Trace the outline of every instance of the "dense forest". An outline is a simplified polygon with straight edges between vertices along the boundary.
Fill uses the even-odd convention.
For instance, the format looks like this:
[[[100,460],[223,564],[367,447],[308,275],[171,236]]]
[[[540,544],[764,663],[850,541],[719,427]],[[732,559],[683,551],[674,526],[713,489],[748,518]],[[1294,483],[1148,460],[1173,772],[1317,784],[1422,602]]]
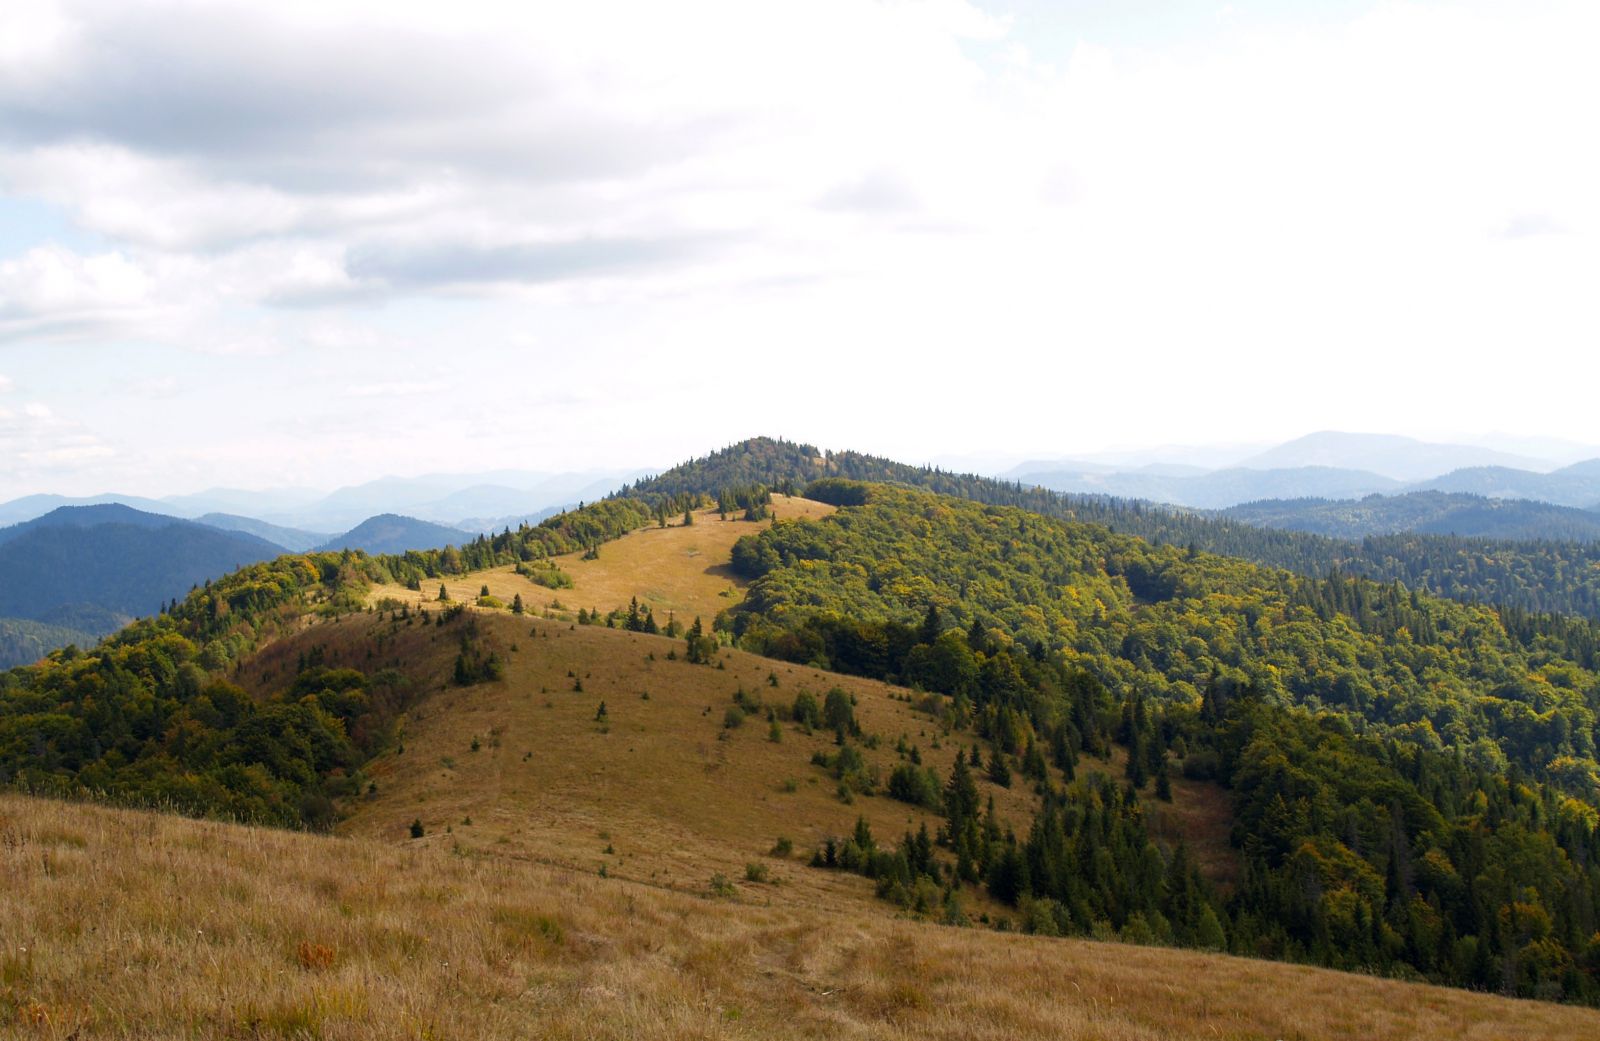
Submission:
[[[1220,511],[1227,517],[1254,525],[1310,532],[1345,539],[1407,532],[1464,536],[1505,541],[1550,541],[1593,542],[1600,538],[1600,513],[1528,500],[1491,498],[1476,495],[1430,491],[1396,495],[1371,495],[1360,499],[1332,500],[1323,498],[1283,499],[1246,503]]]
[[[1510,606],[1533,612],[1573,614],[1600,619],[1600,543],[1554,541],[1508,542],[1444,535],[1401,533],[1348,541],[1305,532],[1261,527],[1217,515],[1104,497],[1069,495],[994,479],[913,466],[854,452],[822,452],[812,446],[762,438],[737,444],[621,490],[618,496],[653,498],[682,494],[709,494],[721,486],[758,483],[790,491],[822,476],[900,484],[990,505],[1013,506],[1042,515],[1097,524],[1153,542],[1232,556],[1318,578],[1339,571],[1382,581],[1402,581],[1406,586],[1458,600]]]
[[[81,630],[24,619],[0,618],[0,670],[37,661],[52,649],[72,644],[90,646],[98,639],[95,635]]]
[[[1593,1000],[1600,968],[1600,835],[1596,829],[1597,634],[1594,625],[1461,604],[1346,575],[1317,580],[1037,516],[889,486],[822,480],[808,491],[843,508],[820,522],[784,521],[737,544],[734,564],[754,581],[744,602],[718,620],[725,631],[763,653],[914,685],[943,698],[936,710],[953,725],[970,723],[1000,758],[1044,786],[1043,763],[1069,771],[1078,754],[1106,754],[1111,740],[1126,748],[1128,784],[1159,793],[1171,771],[1224,784],[1234,794],[1235,841],[1248,860],[1247,880],[1233,893],[1208,896],[1235,951],[1419,975],[1447,982]],[[1201,910],[1170,917],[1170,863],[1150,860],[1126,798],[1080,784],[1054,796],[1027,840],[959,838],[967,823],[953,820],[943,839],[997,897],[1021,905],[1038,928],[1079,931],[1112,928],[1172,937],[1198,936]],[[1085,894],[1084,865],[1105,853],[1101,882],[1127,894],[1106,908]],[[1082,846],[1084,820],[1093,820],[1112,850]]]
[[[0,616],[27,618],[104,635],[131,617],[151,613],[169,598],[183,593],[195,583],[224,574],[237,567],[276,556],[282,549],[253,536],[117,507],[85,507],[60,510],[45,518],[7,530],[8,538],[0,544]],[[94,522],[101,515],[117,518],[109,522]],[[75,524],[61,521],[62,514],[75,519]]]

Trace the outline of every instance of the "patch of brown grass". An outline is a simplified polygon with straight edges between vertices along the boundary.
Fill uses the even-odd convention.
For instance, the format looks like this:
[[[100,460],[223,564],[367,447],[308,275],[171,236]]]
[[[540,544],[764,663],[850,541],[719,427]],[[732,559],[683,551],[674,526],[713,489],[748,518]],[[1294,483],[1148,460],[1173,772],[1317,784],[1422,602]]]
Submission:
[[[670,612],[686,627],[698,615],[708,625],[720,611],[740,601],[746,584],[728,566],[733,544],[741,537],[763,530],[769,521],[746,522],[733,515],[722,521],[714,509],[697,511],[695,524],[684,526],[680,517],[673,518],[665,528],[647,527],[600,546],[598,559],[584,561],[582,552],[557,557],[554,562],[574,580],[573,588],[552,590],[520,576],[509,566],[443,579],[452,602],[474,604],[486,584],[491,595],[508,605],[520,593],[529,612],[573,617],[580,608],[606,612],[628,605],[631,597],[652,608],[660,625],[665,626]],[[418,607],[437,607],[438,581],[429,580],[420,592],[393,585],[376,586],[369,595],[369,603],[392,600]],[[810,500],[774,495],[773,510],[783,520],[812,519],[832,514],[834,507]]]
[[[457,854],[444,846],[315,836],[0,795],[12,842],[0,845],[0,943],[11,960],[26,947],[26,970],[14,968],[0,985],[0,1036],[25,1038],[272,1037],[359,1041],[382,1038],[901,1038],[962,1039],[1098,1038],[1149,1041],[1194,1037],[1281,1038],[1579,1039],[1600,1036],[1600,1013],[1228,957],[942,927],[791,902],[720,901],[529,861]],[[338,952],[312,972],[283,957],[304,943]],[[55,841],[63,829],[84,837],[82,847]]]

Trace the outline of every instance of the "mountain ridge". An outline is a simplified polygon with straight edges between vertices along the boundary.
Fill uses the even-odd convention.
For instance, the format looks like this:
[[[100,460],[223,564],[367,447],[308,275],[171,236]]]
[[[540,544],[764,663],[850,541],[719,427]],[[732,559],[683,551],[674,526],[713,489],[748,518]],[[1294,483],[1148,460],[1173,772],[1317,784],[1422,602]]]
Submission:
[[[1549,540],[1592,542],[1600,538],[1600,516],[1594,512],[1528,500],[1490,498],[1473,494],[1420,491],[1389,496],[1373,495],[1358,499],[1274,499],[1240,504],[1220,511],[1222,516],[1262,526],[1291,529],[1347,539],[1406,533],[1453,535],[1510,542]]]

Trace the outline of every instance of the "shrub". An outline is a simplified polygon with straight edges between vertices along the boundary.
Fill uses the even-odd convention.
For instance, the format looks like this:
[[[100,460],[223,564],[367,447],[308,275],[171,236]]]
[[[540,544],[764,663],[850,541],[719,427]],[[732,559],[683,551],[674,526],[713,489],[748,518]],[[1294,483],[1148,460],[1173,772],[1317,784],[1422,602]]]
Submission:
[[[942,786],[938,776],[928,769],[908,763],[900,763],[891,774],[887,786],[887,792],[892,798],[938,812],[942,804]]]
[[[834,687],[827,693],[823,709],[823,720],[827,727],[839,734],[852,734],[858,732],[853,713],[853,704],[848,694],[842,688]]]
[[[756,862],[748,862],[745,868],[745,877],[748,882],[755,883],[765,883],[769,881],[769,872],[766,865]]]
[[[807,691],[801,690],[795,697],[791,711],[791,715],[794,721],[807,727],[819,727],[822,721],[821,710],[815,697]]]
[[[1221,771],[1220,760],[1216,752],[1206,749],[1202,749],[1191,752],[1183,761],[1182,771],[1185,777],[1194,780],[1211,780],[1219,778]]]

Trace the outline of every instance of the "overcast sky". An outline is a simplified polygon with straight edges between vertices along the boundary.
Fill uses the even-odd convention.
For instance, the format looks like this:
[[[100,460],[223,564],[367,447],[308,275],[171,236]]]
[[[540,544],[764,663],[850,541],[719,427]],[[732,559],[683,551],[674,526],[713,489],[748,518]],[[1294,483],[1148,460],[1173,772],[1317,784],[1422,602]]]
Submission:
[[[1040,0],[1017,2],[578,3],[9,1],[0,6],[0,499],[35,491],[173,493],[210,486],[343,485],[388,472],[663,465],[760,432],[905,458],[1067,455],[1115,445],[1281,440],[1323,427],[1454,437],[1497,430],[1600,442],[1595,395],[1600,366],[1599,4]]]

